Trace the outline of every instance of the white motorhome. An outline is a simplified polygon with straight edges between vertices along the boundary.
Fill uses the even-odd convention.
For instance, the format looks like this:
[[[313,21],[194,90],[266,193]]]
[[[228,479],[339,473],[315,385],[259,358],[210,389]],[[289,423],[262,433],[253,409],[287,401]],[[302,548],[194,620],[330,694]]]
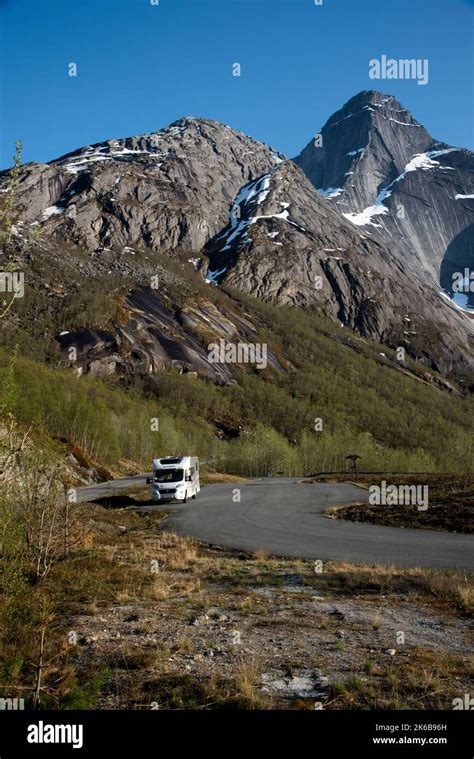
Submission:
[[[153,475],[148,480],[151,485],[151,496],[153,501],[176,500],[186,503],[188,498],[195,498],[200,491],[199,462],[197,457],[183,456],[171,456],[153,460]]]

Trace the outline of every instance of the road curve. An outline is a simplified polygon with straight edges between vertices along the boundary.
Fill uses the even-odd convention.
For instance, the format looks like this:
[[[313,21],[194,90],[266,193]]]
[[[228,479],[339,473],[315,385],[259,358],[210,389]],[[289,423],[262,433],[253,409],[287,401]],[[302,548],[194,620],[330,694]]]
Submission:
[[[76,502],[87,502],[92,501],[112,495],[116,495],[121,492],[146,485],[146,479],[151,476],[151,472],[130,477],[118,479],[86,487],[77,488],[76,493]]]
[[[216,545],[249,551],[261,549],[278,556],[343,561],[364,564],[377,564],[445,569],[453,568],[474,571],[474,536],[436,531],[387,527],[325,518],[322,513],[329,505],[349,503],[368,499],[367,491],[349,484],[329,483],[302,483],[295,479],[285,478],[263,478],[238,484],[219,484],[206,486],[195,500],[183,505],[170,503],[162,506],[145,505],[144,509],[165,509],[172,513],[165,519],[165,528]],[[123,489],[143,484],[147,474],[78,490],[80,500],[92,500]],[[240,490],[240,502],[234,502],[234,489]]]

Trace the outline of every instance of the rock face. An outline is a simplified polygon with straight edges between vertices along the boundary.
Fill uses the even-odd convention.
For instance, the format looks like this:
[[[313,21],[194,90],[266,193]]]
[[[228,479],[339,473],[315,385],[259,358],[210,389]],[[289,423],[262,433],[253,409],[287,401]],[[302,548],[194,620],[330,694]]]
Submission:
[[[218,307],[211,302],[202,300],[179,308],[160,293],[148,288],[136,288],[128,294],[125,304],[129,315],[124,323],[116,326],[114,334],[105,330],[84,330],[61,333],[58,338],[63,353],[79,376],[86,373],[103,378],[117,372],[123,375],[137,374],[144,376],[164,369],[175,368],[181,373],[193,373],[217,383],[228,384],[235,382],[232,371],[226,363],[209,363],[207,345],[222,339],[235,343],[255,343],[258,339],[253,324],[241,314],[224,306]],[[286,371],[272,351],[268,351],[267,361],[270,372],[282,374]]]
[[[136,245],[167,254],[179,249],[199,252],[208,240],[226,223],[230,204],[239,188],[249,180],[270,170],[278,157],[271,148],[221,124],[211,121],[186,118],[157,133],[96,144],[67,155],[47,165],[30,164],[20,179],[20,199],[23,218],[28,221],[38,221],[46,230],[91,251],[100,252],[108,247],[119,252]]]
[[[395,99],[378,92],[364,91],[352,98],[338,111],[329,118],[321,131],[322,145],[313,139],[294,160],[303,170],[314,186],[324,193],[339,191],[350,206],[362,209],[370,205],[382,187],[394,180],[403,172],[405,166],[415,154],[422,153],[430,149],[434,141],[427,132]]]
[[[395,100],[376,93],[360,93],[323,128],[323,148],[307,147],[294,163],[266,145],[224,125],[203,119],[185,118],[159,132],[91,145],[47,164],[29,164],[22,170],[17,197],[21,221],[14,226],[14,242],[21,251],[32,228],[40,227],[40,254],[54,262],[60,277],[61,257],[77,264],[83,278],[116,273],[134,288],[126,300],[130,318],[111,336],[93,332],[74,337],[84,343],[78,367],[105,376],[125,365],[145,373],[169,365],[220,381],[230,381],[225,368],[209,369],[207,357],[193,337],[203,321],[220,323],[214,334],[226,334],[229,318],[235,336],[252,336],[252,326],[241,323],[231,314],[207,312],[202,303],[190,303],[188,310],[172,308],[149,287],[153,271],[172,279],[171,259],[176,258],[199,270],[210,286],[225,282],[261,299],[303,307],[313,306],[365,336],[399,347],[441,372],[472,370],[472,324],[468,316],[440,293],[439,272],[472,260],[472,240],[466,220],[472,200],[453,195],[468,195],[467,178],[471,178],[471,153],[437,145]],[[341,189],[324,198],[314,187]],[[8,186],[9,172],[0,173],[0,191]],[[405,203],[406,218],[394,213],[399,202]],[[66,353],[71,339],[66,336],[60,341]],[[364,215],[364,225],[354,219],[354,214]],[[423,153],[412,170],[413,155]],[[367,211],[375,203],[377,212]]]
[[[228,225],[205,246],[210,262],[207,276],[210,281],[222,281],[266,300],[298,306],[318,306],[327,314],[364,335],[394,346],[403,346],[419,359],[428,361],[436,368],[451,369],[455,367],[466,369],[470,366],[470,321],[439,293],[439,287],[418,277],[416,269],[392,254],[381,242],[371,238],[341,216],[330,201],[321,197],[293,163],[284,161],[256,181],[252,181],[239,191],[231,210]]]
[[[443,290],[461,307],[474,309],[474,293],[467,286],[462,294],[453,289],[453,274],[474,266],[474,154],[466,149],[451,147],[432,138],[429,134],[396,99],[377,92],[369,91],[358,94],[328,120],[321,131],[322,145],[313,139],[294,160],[321,194],[325,195],[343,216],[382,244],[429,287],[433,286]]]

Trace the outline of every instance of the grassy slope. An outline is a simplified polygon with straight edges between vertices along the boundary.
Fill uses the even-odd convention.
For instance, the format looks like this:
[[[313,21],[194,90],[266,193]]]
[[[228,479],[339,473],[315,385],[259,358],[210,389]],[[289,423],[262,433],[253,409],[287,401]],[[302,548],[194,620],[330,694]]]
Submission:
[[[157,449],[170,451],[191,449],[203,458],[214,458],[220,469],[237,474],[265,474],[271,461],[277,470],[299,475],[320,469],[344,469],[346,454],[359,453],[364,469],[391,469],[397,471],[449,471],[461,473],[472,467],[472,442],[469,432],[473,419],[474,399],[447,392],[420,380],[425,370],[408,361],[407,368],[419,377],[405,375],[392,352],[366,340],[310,311],[272,306],[235,292],[226,292],[204,285],[198,275],[171,262],[167,264],[190,278],[185,293],[169,284],[166,290],[178,305],[206,298],[237,313],[249,314],[262,342],[266,342],[289,369],[288,374],[279,376],[266,369],[262,374],[248,367],[235,368],[237,384],[219,387],[200,379],[170,371],[144,378],[103,381],[75,377],[68,371],[57,369],[59,357],[53,336],[60,330],[91,326],[109,327],[117,316],[122,284],[115,281],[89,280],[68,298],[53,295],[33,286],[26,301],[19,303],[1,332],[0,379],[11,361],[12,345],[17,344],[15,415],[23,422],[44,426],[50,434],[80,445],[96,458],[108,463],[127,457],[145,467]],[[245,434],[231,443],[216,438],[215,421],[236,432],[242,426]],[[160,432],[150,432],[150,419],[160,417]],[[314,418],[322,418],[323,432],[314,432]]]

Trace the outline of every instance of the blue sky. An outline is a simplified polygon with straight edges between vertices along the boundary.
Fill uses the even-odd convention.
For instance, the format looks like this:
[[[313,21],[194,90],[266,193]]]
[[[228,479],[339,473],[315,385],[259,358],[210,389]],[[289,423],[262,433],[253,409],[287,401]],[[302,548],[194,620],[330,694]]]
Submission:
[[[312,0],[161,0],[155,7],[150,0],[0,0],[0,167],[10,166],[16,138],[24,143],[24,161],[47,161],[82,146],[106,139],[154,131],[187,114],[217,119],[264,141],[292,157],[309,141],[330,115],[361,89],[378,89],[395,95],[434,136],[454,145],[473,148],[473,38],[474,0],[324,0],[320,7]],[[369,60],[381,57],[429,59],[429,83],[423,86],[412,80],[369,80]],[[68,75],[68,65],[73,62],[79,67],[76,79]],[[241,77],[232,76],[232,64],[241,64]]]

